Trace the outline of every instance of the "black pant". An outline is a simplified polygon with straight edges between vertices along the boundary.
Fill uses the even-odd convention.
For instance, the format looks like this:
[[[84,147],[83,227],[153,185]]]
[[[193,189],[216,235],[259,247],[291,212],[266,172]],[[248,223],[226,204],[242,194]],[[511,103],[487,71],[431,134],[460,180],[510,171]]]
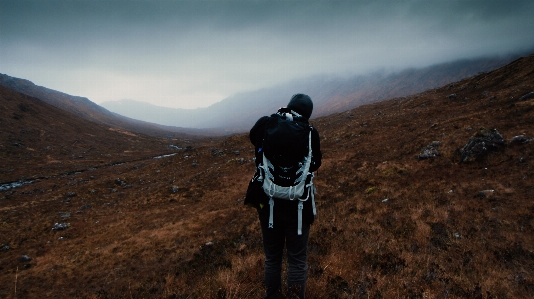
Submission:
[[[275,199],[273,223],[273,228],[268,228],[269,218],[270,213],[269,206],[265,206],[259,210],[259,217],[262,230],[265,258],[265,270],[264,268],[266,292],[264,298],[282,298],[281,291],[281,276],[283,253],[284,245],[287,249],[287,257],[288,261],[287,276],[289,298],[296,298],[305,299],[305,290],[307,275],[307,250],[310,228],[310,224],[305,221],[302,225],[302,235],[297,235],[298,221],[297,223],[298,215],[297,203],[280,200]]]

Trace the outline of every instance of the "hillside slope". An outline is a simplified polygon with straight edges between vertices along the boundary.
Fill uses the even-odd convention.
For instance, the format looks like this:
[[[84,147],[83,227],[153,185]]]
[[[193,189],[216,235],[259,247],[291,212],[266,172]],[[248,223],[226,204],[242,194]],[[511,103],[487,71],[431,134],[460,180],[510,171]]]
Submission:
[[[147,136],[109,127],[91,122],[50,105],[40,100],[2,86],[0,86],[0,182],[6,182],[41,177],[52,174],[56,171],[80,171],[90,167],[97,167],[103,165],[137,159],[147,156],[160,154],[164,152],[169,153],[175,151],[168,145],[171,141]]]
[[[316,119],[312,122],[321,134],[323,165],[316,174],[318,218],[312,228],[310,241],[307,298],[529,298],[534,291],[534,196],[534,58],[533,54],[496,70],[408,97],[399,97]],[[0,193],[0,286],[0,297],[9,298],[260,298],[262,294],[263,253],[256,211],[243,205],[243,198],[248,182],[254,171],[253,150],[246,134],[229,137],[208,145],[194,145],[173,156],[150,159],[47,178]],[[467,152],[460,150],[470,142],[495,133],[495,128],[504,140],[495,137]],[[482,155],[465,158],[465,153]]]
[[[187,128],[181,128],[142,121],[123,116],[119,114],[109,111],[84,97],[74,96],[44,87],[35,85],[34,83],[28,80],[12,77],[4,74],[0,74],[0,85],[22,93],[39,99],[51,105],[91,122],[106,125],[110,127],[153,136],[162,137],[172,136],[178,138],[193,138],[198,135],[218,135],[222,133],[217,130],[202,130]]]

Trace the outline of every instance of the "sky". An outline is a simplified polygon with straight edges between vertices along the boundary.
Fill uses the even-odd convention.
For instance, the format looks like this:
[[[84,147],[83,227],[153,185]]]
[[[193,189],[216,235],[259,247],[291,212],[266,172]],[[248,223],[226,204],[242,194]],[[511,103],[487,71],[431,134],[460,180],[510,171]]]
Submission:
[[[36,84],[73,95],[86,97],[96,103],[127,99],[146,102],[160,106],[189,109],[208,106],[234,94],[273,86],[293,80],[322,74],[345,76],[380,70],[398,70],[408,67],[420,67],[460,59],[507,54],[534,49],[534,0],[427,0],[275,1],[250,0],[246,1],[204,0],[187,1],[153,0],[60,0],[0,0],[0,73],[29,80]]]

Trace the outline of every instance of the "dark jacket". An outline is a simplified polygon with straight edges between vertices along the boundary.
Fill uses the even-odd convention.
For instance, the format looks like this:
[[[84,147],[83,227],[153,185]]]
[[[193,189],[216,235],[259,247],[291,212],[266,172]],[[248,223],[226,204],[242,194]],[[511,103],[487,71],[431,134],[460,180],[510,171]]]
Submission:
[[[249,138],[255,149],[256,166],[259,166],[263,159],[262,146],[267,123],[268,123],[271,116],[264,116],[259,119],[250,131]],[[309,172],[316,172],[321,165],[322,155],[320,149],[320,137],[318,131],[313,127],[311,127],[311,135],[312,159]],[[285,217],[294,218],[295,223],[297,220],[297,209],[298,201],[292,201],[280,199],[273,199],[276,201],[275,206],[275,216],[278,215]],[[305,202],[304,201],[303,219],[310,224],[314,222],[314,218],[311,199]],[[261,203],[265,206],[268,201],[268,197],[264,195],[262,190],[260,194],[262,198],[257,201]],[[260,214],[263,213],[268,213],[268,208],[259,209]],[[283,108],[279,110],[279,112],[288,112]],[[308,119],[298,119],[307,123],[308,123]]]

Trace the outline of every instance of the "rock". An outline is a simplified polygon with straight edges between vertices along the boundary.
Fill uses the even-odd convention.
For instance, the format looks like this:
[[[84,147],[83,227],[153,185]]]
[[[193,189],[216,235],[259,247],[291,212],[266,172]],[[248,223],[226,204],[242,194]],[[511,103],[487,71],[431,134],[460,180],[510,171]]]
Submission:
[[[481,191],[476,195],[473,197],[484,198],[488,198],[494,195],[495,191],[493,190],[484,190],[482,191]]]
[[[77,195],[76,192],[68,192],[64,195],[67,197],[75,197]]]
[[[90,209],[92,206],[89,202],[88,204],[86,204],[82,206],[81,206],[80,210]]]
[[[457,98],[457,95],[453,93],[454,94],[450,94],[448,97],[448,99],[452,100]]]
[[[10,250],[11,249],[9,245],[7,244],[1,244],[0,247],[0,252],[5,252]]]
[[[20,262],[29,262],[33,259],[32,258],[26,255],[22,255],[19,259]]]
[[[52,228],[52,230],[57,230],[55,231],[63,230],[68,229],[66,228],[70,227],[70,223],[55,223]]]
[[[437,149],[441,144],[441,142],[437,141],[433,141],[431,144],[424,148],[422,150],[418,157],[418,160],[422,160],[427,159],[434,158],[440,155]]]
[[[173,186],[170,188],[170,192],[172,193],[176,193],[180,191],[180,188],[177,186]]]
[[[460,157],[460,162],[470,162],[479,160],[486,156],[490,151],[495,151],[500,149],[506,145],[505,141],[501,134],[495,129],[490,131],[482,127],[474,136],[470,137],[469,141],[464,147],[460,149],[461,159]]]
[[[524,95],[520,98],[519,99],[518,101],[524,101],[529,99],[534,98],[534,92],[530,92]]]
[[[123,186],[127,185],[127,183],[119,178],[116,178],[114,182],[116,185]]]
[[[530,140],[524,135],[517,135],[519,136],[515,136],[511,139],[510,144],[524,144],[529,142]]]
[[[68,212],[60,212],[59,214],[60,218],[68,218],[72,215]]]
[[[211,148],[210,151],[213,156],[215,156],[219,157],[224,154],[224,150],[216,149],[218,148]]]

